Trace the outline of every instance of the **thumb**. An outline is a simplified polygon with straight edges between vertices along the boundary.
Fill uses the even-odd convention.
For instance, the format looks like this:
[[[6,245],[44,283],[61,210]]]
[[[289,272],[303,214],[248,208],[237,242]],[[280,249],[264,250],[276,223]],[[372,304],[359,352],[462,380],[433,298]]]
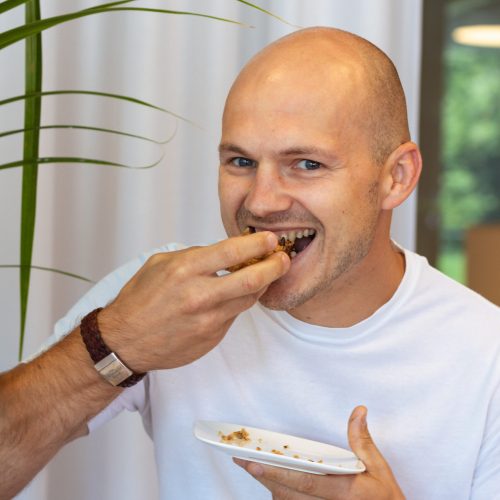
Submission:
[[[348,427],[348,438],[351,449],[365,465],[368,472],[383,468],[389,467],[380,452],[376,446],[369,432],[366,419],[367,415],[367,408],[363,406],[358,406],[353,411],[350,417]]]

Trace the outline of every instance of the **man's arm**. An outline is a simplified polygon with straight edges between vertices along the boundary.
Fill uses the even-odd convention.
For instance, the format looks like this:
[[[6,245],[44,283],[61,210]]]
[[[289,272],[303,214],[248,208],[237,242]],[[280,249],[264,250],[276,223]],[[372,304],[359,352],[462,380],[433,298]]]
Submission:
[[[104,342],[136,373],[160,369],[170,369],[187,364],[206,354],[221,341],[237,315],[254,304],[270,284],[289,269],[290,259],[281,251],[254,265],[231,274],[219,277],[216,272],[254,257],[268,254],[277,245],[277,238],[273,233],[262,232],[248,236],[231,238],[211,246],[153,255],[123,288],[114,301],[99,313],[98,322]],[[110,385],[97,374],[81,339],[78,328],[36,360],[0,375],[0,499],[9,498],[25,486],[65,443],[86,433],[86,423],[118,395],[121,390]]]
[[[19,492],[56,453],[63,445],[78,437],[87,434],[87,422],[115,398],[123,389],[114,387],[101,378],[93,366],[79,334],[79,328],[69,335],[47,352],[27,364],[21,364],[9,371],[0,375],[0,462],[1,466],[0,479],[0,499],[9,499]]]

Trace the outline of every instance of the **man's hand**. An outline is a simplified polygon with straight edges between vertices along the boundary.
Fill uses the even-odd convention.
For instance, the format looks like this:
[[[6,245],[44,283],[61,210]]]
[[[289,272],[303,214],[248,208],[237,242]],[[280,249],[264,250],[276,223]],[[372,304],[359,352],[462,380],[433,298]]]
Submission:
[[[187,364],[204,355],[220,342],[237,315],[252,306],[266,290],[270,283],[282,276],[289,269],[290,259],[283,252],[279,252],[254,265],[224,276],[217,276],[216,272],[252,258],[268,254],[277,246],[277,238],[272,232],[261,232],[251,235],[231,238],[207,247],[195,247],[180,251],[153,255],[131,280],[125,286],[115,300],[99,314],[98,320],[103,337],[108,346],[135,372],[144,372],[155,369],[172,368]]]
[[[251,258],[268,254],[277,245],[277,237],[268,231],[248,236],[231,238],[215,245],[156,255],[151,258],[124,287],[116,299],[99,313],[98,322],[105,342],[134,370],[138,372],[161,368],[170,368],[189,363],[212,349],[223,337],[236,316],[257,301],[268,285],[287,271],[290,265],[289,258],[281,251],[256,264],[229,275],[218,277],[215,272]],[[77,329],[36,359],[0,375],[0,465],[0,499],[14,497],[52,457],[64,444],[87,432],[87,422],[115,398],[121,390],[104,381],[97,373]]]
[[[270,490],[275,500],[339,499],[346,500],[401,500],[405,498],[396,481],[389,466],[375,445],[369,433],[366,422],[367,411],[365,407],[360,406],[355,408],[351,415],[348,427],[348,436],[350,445],[354,453],[364,462],[367,470],[363,473],[352,475],[331,475],[321,476],[300,472],[234,459],[234,461]]]

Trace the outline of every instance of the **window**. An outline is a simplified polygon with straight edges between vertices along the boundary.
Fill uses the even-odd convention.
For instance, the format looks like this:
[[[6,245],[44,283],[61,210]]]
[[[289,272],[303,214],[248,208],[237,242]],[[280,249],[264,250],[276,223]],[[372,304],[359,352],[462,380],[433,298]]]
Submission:
[[[500,0],[424,0],[424,16],[420,139],[424,160],[424,170],[418,196],[419,204],[417,245],[419,253],[426,255],[431,263],[456,280],[466,284],[496,303],[500,302]],[[486,25],[492,34],[485,42],[464,39],[464,27]],[[484,27],[478,36],[485,37]],[[480,46],[469,43],[487,43]]]

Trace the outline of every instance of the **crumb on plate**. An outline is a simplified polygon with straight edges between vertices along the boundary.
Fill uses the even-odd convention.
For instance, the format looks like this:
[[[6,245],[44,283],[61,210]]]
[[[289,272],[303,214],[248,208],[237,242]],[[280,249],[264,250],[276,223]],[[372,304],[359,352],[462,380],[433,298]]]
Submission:
[[[225,443],[232,444],[239,446],[243,446],[251,441],[249,432],[245,428],[241,428],[240,430],[230,433],[226,435],[219,431],[219,435],[221,438],[221,442]]]

